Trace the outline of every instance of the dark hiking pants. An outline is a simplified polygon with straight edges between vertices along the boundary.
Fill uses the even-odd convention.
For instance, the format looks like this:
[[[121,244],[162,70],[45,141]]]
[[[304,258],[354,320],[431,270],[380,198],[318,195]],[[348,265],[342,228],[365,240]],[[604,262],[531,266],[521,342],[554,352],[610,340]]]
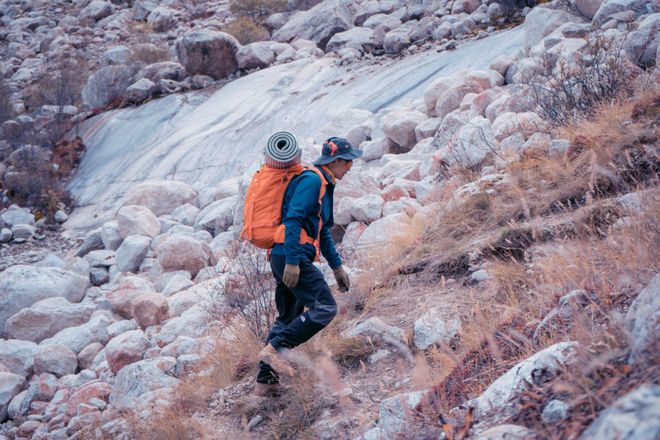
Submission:
[[[321,271],[310,261],[300,261],[300,275],[297,286],[290,290],[282,281],[285,264],[285,257],[278,255],[270,255],[271,268],[277,283],[275,298],[278,315],[268,335],[267,342],[277,349],[291,349],[305,342],[330,323],[337,313],[337,305]],[[264,363],[260,361],[257,382],[271,384],[279,382],[277,373]]]

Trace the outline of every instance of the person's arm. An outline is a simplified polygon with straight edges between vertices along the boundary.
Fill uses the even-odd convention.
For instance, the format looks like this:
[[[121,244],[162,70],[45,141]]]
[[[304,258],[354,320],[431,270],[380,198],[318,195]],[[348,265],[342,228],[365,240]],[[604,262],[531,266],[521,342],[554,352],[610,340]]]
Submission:
[[[323,225],[321,229],[320,236],[320,250],[322,254],[332,269],[336,269],[342,265],[342,261],[340,256],[336,248],[333,240],[331,234],[331,229],[332,225]]]
[[[299,180],[288,205],[286,214],[282,222],[285,226],[285,239],[284,246],[285,260],[286,264],[291,264],[298,265],[303,257],[303,249],[300,243],[300,236],[303,223],[308,216],[317,211],[318,207],[318,202],[321,186],[320,178],[315,173],[305,173],[299,177]]]

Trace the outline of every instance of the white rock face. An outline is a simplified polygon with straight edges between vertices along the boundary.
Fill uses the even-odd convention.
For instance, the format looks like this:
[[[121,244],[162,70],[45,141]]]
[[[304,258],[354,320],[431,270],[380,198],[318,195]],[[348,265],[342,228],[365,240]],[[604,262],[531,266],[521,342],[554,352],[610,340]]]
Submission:
[[[387,113],[381,120],[383,131],[387,137],[405,150],[409,150],[415,145],[416,141],[415,128],[421,123],[429,119],[425,114],[416,110],[406,109],[401,108]]]
[[[8,338],[37,342],[49,337],[66,328],[80,325],[88,321],[94,311],[95,307],[92,303],[72,303],[62,297],[52,297],[37,302],[28,308],[23,309],[9,318],[5,325],[6,334]]]
[[[637,297],[631,305],[626,315],[625,321],[627,330],[630,332],[632,338],[631,351],[631,361],[640,363],[644,365],[652,365],[657,363],[660,355],[659,351],[660,337],[660,274],[656,274],[648,285]]]
[[[80,326],[67,328],[59,332],[52,337],[41,342],[40,346],[59,344],[64,345],[77,354],[85,347],[94,342],[105,344],[108,338],[108,327],[113,321],[112,317],[108,311],[101,310],[94,313],[88,322]]]
[[[33,369],[34,356],[38,348],[36,344],[32,342],[9,339],[10,340],[0,339],[0,364],[4,365],[10,372],[24,377],[28,377],[32,373]]]
[[[413,327],[414,331],[414,340],[415,346],[421,350],[424,350],[435,344],[443,344],[446,346],[460,333],[461,323],[459,317],[438,308],[435,308],[430,310],[417,320],[415,322]]]
[[[0,273],[0,336],[4,336],[5,323],[8,318],[23,309],[43,299],[59,296],[63,297],[72,302],[77,302],[81,301],[89,284],[89,280],[77,274],[60,269],[47,267],[38,267],[19,265],[15,265]]]
[[[161,227],[158,218],[147,207],[138,205],[126,205],[119,209],[117,215],[117,219],[120,236],[124,239],[129,236],[134,235],[141,235],[149,237],[154,237],[159,235]]]
[[[225,78],[237,71],[238,67],[236,56],[240,43],[232,36],[227,33],[204,29],[190,31],[176,41],[176,51],[179,62],[183,65],[190,74],[198,74],[207,75],[217,80]]]
[[[583,22],[580,18],[561,10],[556,10],[540,7],[536,7],[525,17],[524,32],[524,46],[526,55],[531,48],[537,44],[546,36],[563,24],[570,22]]]
[[[164,181],[151,181],[138,184],[129,190],[126,195],[124,205],[138,205],[145,206],[157,216],[165,214],[171,214],[174,209],[187,203],[194,203],[198,193],[188,184],[178,181],[166,180]]]
[[[367,223],[371,223],[381,218],[384,202],[383,198],[378,195],[370,194],[361,197],[357,199],[353,200],[350,212],[352,218],[360,222]]]
[[[35,374],[51,373],[59,377],[75,373],[78,363],[77,356],[66,346],[59,344],[53,344],[51,345],[43,346],[35,353],[34,364],[34,368]]]
[[[575,356],[576,342],[562,342],[549,347],[535,354],[529,358],[517,364],[494,382],[478,397],[469,401],[468,406],[475,408],[475,420],[489,420],[493,422],[504,419],[513,414],[516,409],[508,403],[517,397],[525,388],[527,383],[534,383],[531,372],[543,370],[555,375],[559,366],[567,364]]]
[[[623,439],[651,439],[660,437],[660,386],[653,384],[643,384],[639,388],[616,400],[611,406],[600,413],[598,417],[582,434],[579,438],[580,440]]]
[[[148,251],[152,240],[148,237],[143,235],[131,235],[126,237],[117,250],[115,257],[116,259],[118,269],[123,272],[137,272]]]

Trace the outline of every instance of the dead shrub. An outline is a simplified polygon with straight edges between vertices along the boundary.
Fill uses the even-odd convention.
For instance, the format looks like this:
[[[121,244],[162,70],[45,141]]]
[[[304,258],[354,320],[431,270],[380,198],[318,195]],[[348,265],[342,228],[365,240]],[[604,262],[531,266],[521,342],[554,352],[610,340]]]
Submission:
[[[273,13],[286,11],[287,7],[287,0],[230,0],[230,12],[240,17],[248,17],[254,22],[259,23]]]
[[[160,62],[169,61],[170,57],[168,49],[163,47],[159,47],[151,43],[143,43],[135,46],[132,50],[130,58],[133,63],[141,66]]]
[[[236,18],[236,20],[222,28],[223,31],[233,36],[243,45],[244,45],[259,41],[264,41],[270,39],[270,34],[267,29],[262,26],[251,17],[244,16]]]
[[[557,126],[566,125],[578,119],[588,117],[596,106],[603,102],[614,100],[624,91],[630,91],[629,87],[638,70],[625,57],[622,44],[617,44],[614,40],[599,36],[588,40],[584,55],[578,63],[570,64],[561,59],[556,66],[553,58],[546,56],[541,67],[543,77],[547,78],[547,82],[533,82],[531,88],[533,98],[540,116],[545,120]]]

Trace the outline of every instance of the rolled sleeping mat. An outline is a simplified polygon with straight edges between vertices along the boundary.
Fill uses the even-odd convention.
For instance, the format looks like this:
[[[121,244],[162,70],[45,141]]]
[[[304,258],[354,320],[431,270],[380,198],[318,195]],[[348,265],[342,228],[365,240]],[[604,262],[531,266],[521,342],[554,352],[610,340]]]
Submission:
[[[274,134],[269,138],[266,149],[264,150],[265,158],[265,164],[272,168],[286,168],[298,163],[300,163],[301,154],[301,150],[294,135],[286,131],[282,131]]]

